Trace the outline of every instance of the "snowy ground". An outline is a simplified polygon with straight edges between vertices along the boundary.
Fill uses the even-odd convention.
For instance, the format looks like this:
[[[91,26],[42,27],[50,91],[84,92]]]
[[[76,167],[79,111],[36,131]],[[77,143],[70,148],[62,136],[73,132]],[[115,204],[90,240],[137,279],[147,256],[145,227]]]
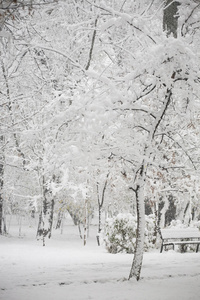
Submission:
[[[132,261],[133,255],[121,254],[110,254],[102,247],[98,247],[95,240],[96,228],[91,228],[90,237],[85,248],[78,234],[77,228],[71,225],[67,225],[62,235],[58,232],[54,232],[52,239],[47,241],[47,246],[42,248],[42,243],[35,240],[35,231],[30,228],[23,229],[21,238],[17,237],[16,228],[10,229],[10,233],[13,237],[0,237],[0,300],[84,300],[88,299],[99,300],[127,300],[131,299],[140,300],[163,300],[167,299],[174,300],[200,300],[200,253],[186,253],[182,254],[174,251],[165,252],[160,255],[159,251],[149,253],[145,253],[141,279],[138,283],[134,280],[128,281],[127,279]]]

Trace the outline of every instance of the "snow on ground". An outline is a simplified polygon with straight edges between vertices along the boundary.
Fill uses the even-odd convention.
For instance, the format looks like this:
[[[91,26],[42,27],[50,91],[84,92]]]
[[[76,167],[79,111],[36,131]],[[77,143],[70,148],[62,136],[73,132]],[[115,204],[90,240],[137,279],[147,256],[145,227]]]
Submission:
[[[16,227],[10,229],[11,237],[0,237],[0,300],[84,300],[88,299],[99,300],[141,300],[163,300],[167,299],[174,300],[195,300],[200,299],[200,253],[180,253],[173,251],[164,252],[160,255],[159,250],[144,254],[144,260],[141,279],[138,283],[134,280],[127,281],[132,261],[134,255],[126,254],[111,254],[107,253],[103,246],[98,247],[95,239],[96,231],[96,226],[93,226],[90,231],[90,236],[85,247],[83,246],[83,242],[79,237],[77,228],[69,224],[67,224],[62,235],[58,232],[54,231],[52,239],[48,240],[46,247],[42,247],[42,241],[35,241],[35,230],[32,228],[22,228],[22,238],[17,237]]]

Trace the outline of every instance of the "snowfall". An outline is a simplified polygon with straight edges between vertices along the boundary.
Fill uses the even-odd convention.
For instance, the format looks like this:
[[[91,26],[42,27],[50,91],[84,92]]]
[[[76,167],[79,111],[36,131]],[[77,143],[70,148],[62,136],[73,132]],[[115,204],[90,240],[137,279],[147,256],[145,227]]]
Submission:
[[[135,279],[128,280],[128,277],[134,255],[125,253],[115,254],[108,253],[103,245],[98,246],[96,240],[97,225],[90,225],[89,237],[85,246],[79,236],[78,230],[68,219],[66,222],[62,232],[59,230],[53,230],[52,238],[47,240],[45,248],[42,246],[42,242],[35,239],[35,226],[30,226],[24,219],[21,225],[9,223],[9,236],[0,236],[0,300],[84,300],[88,299],[101,300],[127,300],[131,299],[140,300],[170,300],[200,300],[200,253],[182,253],[171,250],[159,254],[159,249],[144,254],[143,266],[141,276],[141,280],[137,282]]]

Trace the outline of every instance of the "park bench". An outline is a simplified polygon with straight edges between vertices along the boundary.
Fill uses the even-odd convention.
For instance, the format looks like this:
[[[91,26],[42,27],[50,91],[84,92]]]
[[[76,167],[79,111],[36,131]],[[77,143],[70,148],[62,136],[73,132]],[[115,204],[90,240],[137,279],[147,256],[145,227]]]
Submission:
[[[185,246],[190,245],[196,245],[196,252],[198,252],[200,241],[200,232],[198,228],[172,228],[168,229],[161,229],[161,236],[162,242],[161,246],[160,253],[162,253],[164,247],[166,249],[167,246],[173,246],[173,250],[175,249],[175,245],[181,245],[185,253]]]

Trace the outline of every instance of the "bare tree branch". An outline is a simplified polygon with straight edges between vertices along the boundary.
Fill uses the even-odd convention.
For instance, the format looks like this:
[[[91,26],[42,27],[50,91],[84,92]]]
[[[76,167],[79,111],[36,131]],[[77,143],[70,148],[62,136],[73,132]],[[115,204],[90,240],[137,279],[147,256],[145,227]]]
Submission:
[[[93,33],[91,46],[89,54],[88,62],[85,69],[87,70],[89,69],[92,58],[93,51],[96,35],[96,30],[97,22],[98,18],[96,18],[95,22],[94,26],[95,24],[95,29]]]

